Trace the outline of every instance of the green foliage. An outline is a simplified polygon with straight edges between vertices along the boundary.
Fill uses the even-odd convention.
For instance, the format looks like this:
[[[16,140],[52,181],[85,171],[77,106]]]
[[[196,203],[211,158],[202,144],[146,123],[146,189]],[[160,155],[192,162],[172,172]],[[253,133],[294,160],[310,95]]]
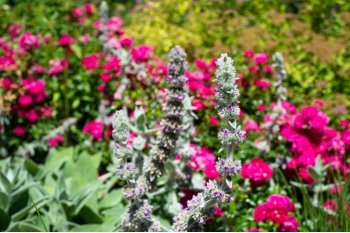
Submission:
[[[322,99],[326,101],[327,113],[331,115],[343,114],[347,112],[341,110],[350,107],[348,85],[343,85],[349,74],[349,40],[350,36],[347,29],[350,25],[349,19],[350,6],[349,2],[344,0],[330,1],[313,0],[309,1],[283,1],[279,0],[267,1],[229,1],[181,0],[175,4],[169,0],[161,1],[143,2],[136,5],[132,14],[128,15],[126,31],[135,37],[136,41],[154,45],[157,53],[165,54],[171,46],[178,44],[185,48],[189,55],[190,60],[200,57],[206,59],[217,57],[223,52],[230,52],[236,58],[242,55],[240,51],[250,49],[260,52],[267,52],[271,54],[278,50],[286,54],[287,69],[290,77],[286,83],[289,95],[289,99],[293,98],[293,102],[297,104],[304,104],[305,100]],[[335,97],[342,107],[334,108],[334,101]]]
[[[121,220],[114,216],[119,216],[125,211],[122,202],[122,193],[120,189],[113,189],[117,179],[109,174],[99,177],[98,171],[101,161],[101,154],[97,154],[91,155],[87,153],[77,154],[75,148],[66,148],[61,150],[52,152],[48,157],[44,165],[37,165],[33,161],[20,159],[15,163],[7,159],[1,163],[2,169],[0,176],[0,215],[2,220],[0,223],[0,230],[10,231],[112,231]]]

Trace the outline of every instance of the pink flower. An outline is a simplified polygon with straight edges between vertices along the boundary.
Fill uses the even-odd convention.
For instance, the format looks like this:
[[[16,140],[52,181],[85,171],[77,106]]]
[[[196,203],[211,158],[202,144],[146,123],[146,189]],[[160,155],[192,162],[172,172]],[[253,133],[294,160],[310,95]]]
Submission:
[[[294,220],[290,216],[295,207],[291,200],[286,196],[278,194],[274,194],[269,197],[265,203],[258,205],[255,209],[253,213],[254,220],[257,222],[262,222],[266,220],[279,224],[282,230],[286,230],[296,226],[297,229],[297,223],[296,219]]]
[[[84,13],[82,8],[73,8],[72,13],[73,16],[77,18],[81,17],[81,15],[82,17]]]
[[[262,231],[258,228],[251,228],[245,231],[246,232],[260,232]]]
[[[288,217],[290,218],[286,218],[280,225],[277,230],[277,231],[282,232],[297,232],[298,230],[298,222],[296,218]]]
[[[340,126],[340,127],[344,128],[348,128],[350,124],[350,121],[348,120],[340,120],[339,124]]]
[[[249,66],[249,71],[252,73],[257,73],[259,71],[259,67],[257,66]]]
[[[195,111],[199,111],[205,107],[204,103],[200,100],[199,99],[195,99],[195,97],[192,101],[192,108],[193,106]]]
[[[38,121],[39,117],[38,113],[33,109],[29,110],[29,111],[25,113],[25,117],[29,122],[34,123]]]
[[[325,106],[324,105],[324,101],[319,99],[315,100],[315,105],[319,107]]]
[[[109,59],[107,63],[103,66],[103,70],[106,71],[115,71],[115,75],[119,75],[119,74],[121,70],[121,62],[118,58],[114,57],[110,58],[112,59]]]
[[[16,60],[11,56],[0,56],[0,71],[3,70],[7,70],[9,69],[16,68],[17,64],[16,65]]]
[[[49,63],[50,69],[48,70],[48,74],[51,75],[57,75],[63,72],[64,69],[68,67],[68,60],[66,58],[62,59],[50,60]]]
[[[21,26],[22,25],[18,22],[14,22],[16,23],[11,24],[8,29],[8,31],[11,36],[11,38],[14,38],[18,36],[20,32]]]
[[[115,16],[114,16],[110,18],[106,23],[107,28],[112,32],[116,32],[120,31],[121,28],[124,22],[123,20]]]
[[[5,78],[1,78],[0,81],[0,87],[1,87],[5,90],[10,90],[13,83],[12,80],[6,77]]]
[[[91,38],[89,34],[85,34],[79,37],[79,41],[84,44],[86,44],[90,42],[91,40]]]
[[[268,89],[270,88],[270,84],[268,80],[264,79],[256,79],[255,78],[254,83],[257,87],[259,87],[263,89]]]
[[[32,95],[46,95],[45,88],[46,84],[45,81],[41,80],[28,80],[28,82],[27,83],[23,83],[23,85],[28,92]]]
[[[241,173],[243,178],[248,178],[250,181],[253,187],[256,187],[264,185],[272,176],[272,170],[268,164],[264,162],[261,158],[256,158],[247,163],[242,166],[242,170]]]
[[[122,47],[130,48],[133,44],[133,38],[129,37],[125,37],[121,39],[120,38],[120,43]]]
[[[94,8],[92,4],[90,3],[85,3],[84,6],[86,13],[90,15],[93,14]]]
[[[63,46],[68,46],[75,43],[75,39],[69,35],[67,34],[65,34],[61,36],[59,40],[60,45]]]
[[[350,129],[346,130],[341,133],[341,138],[344,143],[348,146],[350,146]]]
[[[24,32],[19,39],[19,44],[21,48],[25,50],[29,50],[34,48],[38,48],[39,46],[39,38],[38,36],[34,36],[33,34],[29,32]]]
[[[98,93],[99,92],[103,92],[105,90],[105,86],[103,85],[99,85],[97,88]]]
[[[207,71],[208,70],[208,66],[204,60],[200,59],[195,59],[195,60],[194,62],[197,67],[198,68],[203,71]]]
[[[266,220],[267,216],[267,211],[266,204],[260,204],[254,209],[253,216],[255,221],[258,222],[264,222],[262,221]]]
[[[258,53],[260,54],[255,54],[254,58],[256,63],[259,64],[263,64],[267,62],[268,58],[268,54],[264,53]]]
[[[251,50],[247,50],[244,52],[244,56],[248,58],[250,58],[254,56],[254,52]]]
[[[95,121],[91,121],[86,124],[83,129],[83,133],[91,135],[95,141],[99,141],[102,140],[103,136],[103,132],[104,126],[102,122],[97,120],[93,120]]]
[[[270,196],[269,197],[266,202],[267,206],[268,204],[270,208],[281,209],[282,209],[285,211],[290,212],[295,210],[295,207],[293,203],[287,196],[279,194],[274,194]]]
[[[25,135],[26,131],[26,129],[22,126],[16,126],[13,130],[13,134],[19,137],[21,137]]]
[[[83,67],[87,70],[92,70],[97,68],[99,64],[99,55],[97,54],[93,54],[88,56],[83,57],[81,63]]]
[[[52,115],[52,111],[51,107],[45,106],[46,107],[42,107],[40,110],[40,111],[42,115],[42,116],[47,117],[51,117]]]
[[[222,217],[224,215],[224,211],[218,206],[214,206],[214,216],[217,217]]]
[[[55,148],[56,147],[60,144],[63,140],[64,139],[62,135],[57,135],[56,137],[50,138],[49,138],[47,142],[49,147]]]
[[[191,149],[193,150],[193,154],[190,161],[186,164],[193,170],[203,170],[205,175],[210,179],[214,179],[219,177],[219,174],[215,166],[215,156],[212,151],[211,152],[208,148],[204,147],[199,148],[199,147],[193,144],[191,144]]]
[[[313,184],[315,182],[313,178],[310,175],[307,169],[308,168],[302,167],[301,167],[298,172],[298,173],[300,177],[305,183],[309,184]]]
[[[210,163],[205,167],[204,172],[205,176],[210,179],[217,179],[220,175],[216,168],[216,167],[214,163]]]
[[[32,66],[31,70],[35,73],[40,74],[44,73],[44,68],[41,66],[37,64],[36,64]]]
[[[261,112],[265,111],[266,109],[266,105],[262,104],[261,104],[257,106],[257,110]]]
[[[244,121],[245,129],[247,134],[252,131],[259,132],[260,130],[260,128],[257,122],[253,120],[249,119],[248,119]]]
[[[100,76],[100,80],[103,82],[107,82],[111,80],[112,78],[110,74],[108,73],[101,73]]]
[[[216,126],[220,123],[219,122],[217,118],[212,116],[213,117],[209,117],[209,123],[214,126]]]
[[[136,62],[144,62],[148,61],[148,60],[151,56],[153,52],[153,48],[150,47],[146,45],[141,45],[137,47],[132,49],[131,52],[132,60]]]
[[[273,71],[273,70],[272,66],[268,65],[267,64],[264,68],[264,72],[267,73],[272,73]]]
[[[24,95],[20,96],[18,100],[19,104],[23,107],[26,107],[30,105],[33,101],[32,97],[28,95]]]

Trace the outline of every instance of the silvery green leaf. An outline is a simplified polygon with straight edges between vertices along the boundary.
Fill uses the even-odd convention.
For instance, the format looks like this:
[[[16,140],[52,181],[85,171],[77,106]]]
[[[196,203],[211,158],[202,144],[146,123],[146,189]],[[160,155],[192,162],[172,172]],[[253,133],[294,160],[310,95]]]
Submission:
[[[203,177],[204,176],[202,176],[198,174],[193,174],[192,179],[191,181],[194,189],[200,189],[200,190],[205,188],[205,181]]]
[[[146,141],[142,136],[137,136],[137,137],[133,139],[133,146],[136,150],[141,151],[144,149]]]
[[[316,180],[320,181],[322,179],[322,175],[321,175],[319,170],[318,170],[313,167],[308,167],[308,171],[310,174],[310,176]]]
[[[308,185],[301,183],[293,181],[290,181],[291,184],[296,187],[301,188],[308,188]]]

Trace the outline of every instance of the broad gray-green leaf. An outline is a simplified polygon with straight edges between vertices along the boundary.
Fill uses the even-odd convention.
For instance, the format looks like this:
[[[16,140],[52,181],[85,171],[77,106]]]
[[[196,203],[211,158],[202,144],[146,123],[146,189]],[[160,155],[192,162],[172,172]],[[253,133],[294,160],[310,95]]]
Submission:
[[[9,205],[10,199],[9,201],[9,196],[4,192],[0,191],[0,209],[4,210],[6,212],[8,211]]]
[[[31,224],[22,222],[18,222],[20,223],[15,223],[14,225],[10,226],[10,228],[6,231],[11,232],[41,232],[41,229]]]
[[[10,223],[11,220],[10,217],[4,210],[0,209],[0,231],[5,232],[8,227]]]
[[[120,203],[123,197],[122,190],[120,189],[116,189],[118,190],[114,190],[108,194],[104,197],[100,204],[100,208],[102,209],[106,209],[115,206]]]

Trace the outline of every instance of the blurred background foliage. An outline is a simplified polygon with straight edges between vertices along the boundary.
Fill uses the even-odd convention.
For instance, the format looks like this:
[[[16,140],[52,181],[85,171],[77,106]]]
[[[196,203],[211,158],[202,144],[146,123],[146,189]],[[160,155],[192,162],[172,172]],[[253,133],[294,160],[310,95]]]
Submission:
[[[300,105],[306,99],[311,101],[318,98],[326,100],[326,108],[331,115],[347,114],[349,103],[350,88],[345,83],[350,74],[350,65],[349,61],[350,49],[350,33],[348,29],[350,25],[350,2],[339,0],[313,0],[309,1],[275,0],[264,1],[254,0],[225,1],[219,0],[208,1],[204,0],[181,0],[176,2],[169,0],[161,1],[139,1],[126,17],[127,32],[135,37],[137,42],[153,45],[157,53],[164,54],[175,44],[179,44],[185,48],[192,60],[197,57],[208,59],[223,52],[229,52],[240,58],[243,51],[250,49],[255,51],[272,53],[279,50],[285,54],[290,78],[288,82],[289,98]]]

